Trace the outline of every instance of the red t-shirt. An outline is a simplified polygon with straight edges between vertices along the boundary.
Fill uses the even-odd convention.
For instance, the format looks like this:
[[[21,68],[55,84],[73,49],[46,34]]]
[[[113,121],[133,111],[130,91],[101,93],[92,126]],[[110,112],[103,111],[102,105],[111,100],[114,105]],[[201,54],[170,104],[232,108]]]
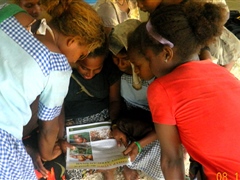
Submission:
[[[240,177],[240,89],[240,81],[238,80],[224,68],[209,61],[193,61],[181,65],[168,74],[155,80],[148,88],[148,98],[150,109],[152,113],[154,123],[158,123],[172,125],[177,125],[181,140],[188,152],[194,159],[203,165],[205,173],[209,179],[220,180],[227,176],[228,180],[235,180]]]

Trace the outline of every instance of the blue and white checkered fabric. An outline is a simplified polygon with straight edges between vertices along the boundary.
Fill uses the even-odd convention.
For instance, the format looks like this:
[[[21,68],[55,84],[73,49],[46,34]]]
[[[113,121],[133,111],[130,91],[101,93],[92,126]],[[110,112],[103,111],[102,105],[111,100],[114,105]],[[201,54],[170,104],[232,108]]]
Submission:
[[[5,131],[1,129],[0,130],[0,140],[1,138],[0,145],[0,180],[35,180],[37,179],[35,174],[33,165],[32,161],[30,157],[27,153],[21,140],[16,139],[15,137]]]
[[[133,81],[132,75],[129,75],[124,73],[121,77],[121,80],[125,80],[126,81],[130,84],[132,85]],[[151,82],[151,80],[147,81],[146,80],[142,80],[142,86],[148,87]]]
[[[23,26],[19,25],[19,22],[13,17],[11,17],[4,21],[6,22],[0,24],[1,29],[10,37],[16,42],[29,54],[34,58],[39,65],[44,75],[47,76],[52,70],[67,71],[71,70],[71,68],[64,55],[60,58],[59,54],[49,53],[49,51],[44,45],[40,44],[38,40],[33,36],[29,36],[29,32],[25,30]],[[45,63],[50,59],[53,60],[49,63]],[[54,57],[50,58],[49,57],[50,55]]]
[[[163,174],[161,170],[160,161],[160,155],[161,153],[160,144],[158,140],[156,140],[148,145],[142,149],[142,152],[136,157],[135,161],[132,162],[132,165],[128,165],[129,168],[132,169],[140,170],[149,176],[156,180],[164,180],[164,178]]]
[[[40,106],[38,114],[38,118],[42,120],[51,120],[60,114],[60,110],[64,99],[67,93],[71,72],[72,71],[67,59],[63,54],[52,52],[31,34],[17,21],[15,17],[10,17],[1,23],[0,24],[1,33],[1,37],[6,38],[5,42],[1,41],[1,52],[5,52],[0,55],[3,60],[1,63],[0,70],[4,69],[6,72],[1,76],[8,78],[9,83],[8,84],[12,91],[3,91],[8,98],[6,104],[13,101],[9,95],[10,93],[15,95],[19,93],[20,95],[15,97],[14,101],[18,102],[22,102],[22,104],[17,104],[12,108],[16,111],[13,113],[5,111],[4,121],[6,121],[12,113],[12,120],[14,115],[20,114],[21,120],[16,125],[24,126],[29,118],[28,103],[30,103],[40,94]],[[20,133],[15,133],[12,127],[10,131],[8,126],[1,127],[16,136],[20,137]]]
[[[43,112],[40,114],[39,113],[39,117],[42,117],[43,120],[48,120],[50,119],[51,121],[52,117],[53,117],[57,114],[61,114],[60,113],[62,106],[55,107],[51,109],[46,107],[43,103],[39,102],[39,112]]]

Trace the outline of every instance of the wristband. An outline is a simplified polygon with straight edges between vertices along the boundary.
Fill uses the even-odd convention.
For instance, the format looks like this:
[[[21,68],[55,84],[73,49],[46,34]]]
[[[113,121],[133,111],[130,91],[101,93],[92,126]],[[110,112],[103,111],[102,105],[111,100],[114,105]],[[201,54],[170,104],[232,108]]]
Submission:
[[[138,143],[140,142],[135,141],[134,143],[137,145],[138,149],[138,153],[141,153],[142,149],[140,144]]]

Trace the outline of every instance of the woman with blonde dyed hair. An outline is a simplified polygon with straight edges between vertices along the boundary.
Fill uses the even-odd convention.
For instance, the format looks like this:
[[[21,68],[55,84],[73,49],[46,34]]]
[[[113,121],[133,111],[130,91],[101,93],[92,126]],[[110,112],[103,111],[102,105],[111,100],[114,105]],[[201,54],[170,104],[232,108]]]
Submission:
[[[0,156],[0,179],[36,179],[33,164],[34,163],[36,169],[46,178],[48,173],[43,167],[42,161],[49,161],[55,158],[62,153],[53,148],[57,139],[62,137],[58,136],[59,127],[58,118],[61,111],[62,105],[68,89],[70,76],[72,72],[70,65],[74,65],[78,61],[82,59],[96,48],[101,46],[105,41],[105,36],[102,22],[93,8],[85,2],[78,0],[61,0],[57,1],[47,0],[41,2],[51,17],[48,25],[45,19],[37,20],[32,17],[16,4],[5,4],[0,7],[0,83],[0,105],[1,109],[0,114],[0,151],[2,152]],[[22,141],[23,127],[29,122],[32,115],[30,106],[35,100],[39,96],[38,105],[38,123],[39,127],[38,142],[38,147],[39,155],[31,154],[33,162],[27,153]]]
[[[80,0],[61,0],[57,1],[47,0],[41,0],[41,4],[43,8],[51,17],[49,24],[51,26],[58,32],[61,32],[64,36],[68,36],[73,37],[78,41],[80,46],[85,48],[82,48],[83,52],[79,59],[85,58],[88,54],[88,53],[101,46],[104,41],[105,41],[105,37],[103,27],[103,23],[101,19],[91,6],[85,2]]]

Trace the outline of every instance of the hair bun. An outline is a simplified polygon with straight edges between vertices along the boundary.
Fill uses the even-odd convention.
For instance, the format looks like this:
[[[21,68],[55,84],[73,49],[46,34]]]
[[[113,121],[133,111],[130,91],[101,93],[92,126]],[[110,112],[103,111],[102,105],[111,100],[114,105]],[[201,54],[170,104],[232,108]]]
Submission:
[[[41,0],[41,5],[42,5],[44,10],[53,17],[58,17],[62,15],[62,13],[68,9],[72,2],[72,0]]]

